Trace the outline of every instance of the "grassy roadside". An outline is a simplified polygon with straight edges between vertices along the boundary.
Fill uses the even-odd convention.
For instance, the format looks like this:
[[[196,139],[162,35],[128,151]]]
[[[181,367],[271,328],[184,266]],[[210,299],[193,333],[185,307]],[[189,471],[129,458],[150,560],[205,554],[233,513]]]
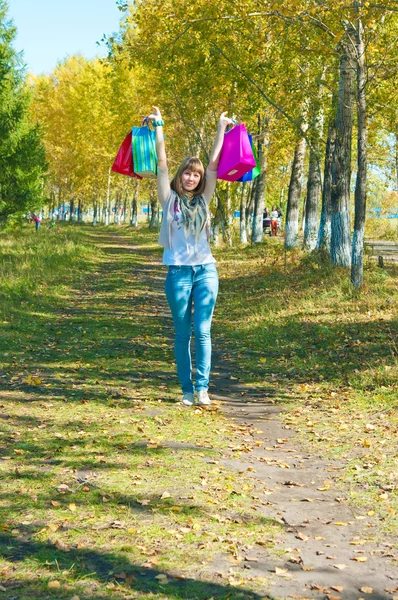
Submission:
[[[267,503],[267,488],[244,472],[238,477],[221,464],[222,457],[229,457],[245,435],[257,445],[255,429],[230,426],[218,410],[186,410],[175,402],[178,389],[168,337],[172,331],[163,316],[162,275],[149,264],[160,254],[152,235],[145,231],[131,232],[60,226],[56,230],[0,235],[3,271],[2,298],[0,392],[0,478],[1,482],[0,509],[0,592],[12,593],[19,600],[35,598],[203,598],[259,598],[257,591],[265,582],[241,577],[239,569],[214,571],[214,561],[220,557],[234,566],[254,545],[271,547],[281,525],[259,515],[258,508]]]
[[[284,418],[289,425],[299,430],[303,443],[324,456],[336,458],[346,465],[340,482],[348,491],[349,500],[359,504],[379,521],[380,532],[387,531],[396,535],[398,528],[398,450],[398,412],[398,307],[397,266],[389,266],[382,270],[370,264],[366,266],[364,290],[359,294],[351,289],[346,271],[331,268],[321,257],[312,258],[297,251],[288,254],[285,268],[281,240],[270,239],[258,247],[224,249],[217,252],[220,271],[223,277],[222,293],[217,308],[217,332],[229,349],[230,358],[244,379],[269,385],[280,400],[285,400],[287,408]]]

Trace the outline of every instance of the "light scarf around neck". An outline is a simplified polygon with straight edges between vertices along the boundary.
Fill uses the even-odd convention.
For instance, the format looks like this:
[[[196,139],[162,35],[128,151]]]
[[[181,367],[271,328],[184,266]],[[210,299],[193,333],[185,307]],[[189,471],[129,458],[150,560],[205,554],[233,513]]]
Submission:
[[[208,219],[209,215],[208,207],[205,199],[203,196],[187,195],[179,196],[179,205],[185,237],[186,239],[191,233],[195,238],[195,246],[197,243],[201,232],[204,228]]]

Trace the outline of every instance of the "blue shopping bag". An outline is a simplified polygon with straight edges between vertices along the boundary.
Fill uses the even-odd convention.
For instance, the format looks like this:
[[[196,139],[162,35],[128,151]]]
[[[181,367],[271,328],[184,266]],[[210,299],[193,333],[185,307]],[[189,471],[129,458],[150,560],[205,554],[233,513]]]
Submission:
[[[155,131],[149,128],[147,119],[146,121],[145,119],[142,127],[132,127],[132,155],[134,167],[134,172],[140,176],[146,178],[155,178],[157,175],[157,165],[156,140],[156,136]]]
[[[256,150],[255,145],[253,142],[252,136],[253,135],[249,134],[248,135],[253,153],[256,162],[256,166],[251,170],[246,173],[240,178],[236,181],[243,182],[250,181],[254,180],[257,176],[259,176],[261,172],[259,167],[258,164],[258,158]]]

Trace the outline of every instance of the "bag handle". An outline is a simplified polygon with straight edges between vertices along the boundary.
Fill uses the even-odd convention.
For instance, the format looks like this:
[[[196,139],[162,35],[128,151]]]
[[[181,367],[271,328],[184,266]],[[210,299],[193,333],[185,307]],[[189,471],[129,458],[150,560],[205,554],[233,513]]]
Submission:
[[[227,125],[226,132],[228,132],[234,128],[238,123],[237,120],[233,119],[231,119],[233,123],[232,125],[230,124]]]
[[[155,130],[153,126],[151,127],[150,128],[151,123],[148,116],[147,116],[143,118],[141,125],[141,127],[145,126],[149,129],[154,131]]]

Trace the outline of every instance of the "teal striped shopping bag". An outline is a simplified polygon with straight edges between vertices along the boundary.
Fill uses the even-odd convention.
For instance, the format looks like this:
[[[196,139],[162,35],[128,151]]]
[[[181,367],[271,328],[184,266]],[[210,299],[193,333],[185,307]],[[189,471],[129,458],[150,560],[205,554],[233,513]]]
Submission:
[[[132,127],[132,152],[134,168],[134,172],[142,177],[153,178],[157,176],[157,164],[156,141],[155,131],[151,129],[146,124],[141,127]]]

